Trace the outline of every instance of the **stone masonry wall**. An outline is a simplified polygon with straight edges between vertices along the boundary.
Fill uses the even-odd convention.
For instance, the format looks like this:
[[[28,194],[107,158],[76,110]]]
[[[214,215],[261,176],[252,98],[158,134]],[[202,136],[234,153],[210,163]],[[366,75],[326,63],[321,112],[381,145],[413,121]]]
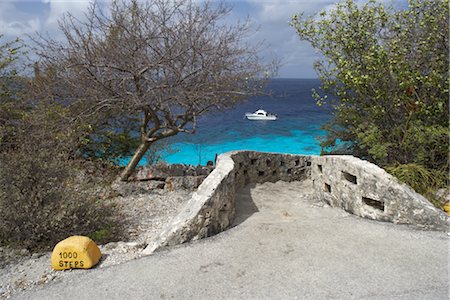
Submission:
[[[192,240],[204,238],[218,233],[229,227],[233,220],[235,213],[235,194],[236,190],[250,183],[275,182],[279,180],[288,181],[300,181],[308,178],[312,179],[316,193],[316,197],[332,206],[340,207],[351,213],[363,217],[383,221],[413,225],[417,227],[438,230],[448,230],[450,222],[449,216],[437,209],[423,197],[404,184],[400,183],[382,169],[370,163],[351,156],[308,156],[245,151],[236,151],[223,154],[218,157],[216,168],[203,182],[183,209],[165,229],[155,239],[151,240],[145,249],[143,254],[150,254],[162,247],[176,245]]]
[[[449,216],[442,211],[436,208],[425,198],[406,185],[402,183],[379,167],[375,165],[352,156],[319,156],[312,159],[311,176],[317,197],[332,206],[341,208],[353,214],[370,219],[392,222],[398,224],[409,224],[421,228],[445,231],[449,229]]]

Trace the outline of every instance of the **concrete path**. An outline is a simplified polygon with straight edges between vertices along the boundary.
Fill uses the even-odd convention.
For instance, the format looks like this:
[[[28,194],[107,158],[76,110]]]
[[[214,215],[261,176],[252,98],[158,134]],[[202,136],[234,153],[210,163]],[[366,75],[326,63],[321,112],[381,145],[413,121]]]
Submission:
[[[237,223],[235,227],[214,237],[180,246],[120,265],[97,270],[79,271],[80,276],[53,283],[40,289],[17,295],[21,299],[228,299],[232,298],[249,299],[409,299],[449,299],[449,266],[448,237],[446,233],[419,231],[409,227],[371,221],[350,215],[340,209],[325,207],[312,202],[310,182],[279,183],[267,183],[240,191]]]

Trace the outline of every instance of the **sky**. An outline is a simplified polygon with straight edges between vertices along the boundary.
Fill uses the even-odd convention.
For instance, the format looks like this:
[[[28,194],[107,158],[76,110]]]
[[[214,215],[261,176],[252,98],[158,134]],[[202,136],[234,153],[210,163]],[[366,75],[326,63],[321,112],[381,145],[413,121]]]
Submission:
[[[288,25],[293,14],[303,12],[307,15],[312,15],[324,9],[330,9],[339,1],[333,0],[231,0],[227,1],[233,8],[231,14],[226,17],[230,20],[243,19],[248,18],[257,31],[250,37],[249,42],[265,40],[265,48],[261,54],[267,62],[275,58],[282,62],[277,77],[286,78],[313,78],[317,77],[313,67],[313,62],[319,58],[319,54],[306,42],[300,41],[294,29]],[[27,41],[26,34],[34,35],[37,31],[57,38],[60,34],[57,22],[63,14],[69,12],[74,15],[81,17],[89,4],[89,0],[0,0],[0,34],[4,34],[6,40],[20,37]],[[106,6],[108,1],[103,1]]]

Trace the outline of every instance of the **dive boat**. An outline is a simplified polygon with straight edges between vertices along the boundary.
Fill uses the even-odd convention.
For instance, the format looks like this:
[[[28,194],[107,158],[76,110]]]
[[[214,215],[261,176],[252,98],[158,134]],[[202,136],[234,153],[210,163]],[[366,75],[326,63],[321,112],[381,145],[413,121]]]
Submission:
[[[269,121],[277,120],[277,115],[266,112],[265,110],[260,109],[253,113],[245,113],[245,117],[249,120],[271,120]]]

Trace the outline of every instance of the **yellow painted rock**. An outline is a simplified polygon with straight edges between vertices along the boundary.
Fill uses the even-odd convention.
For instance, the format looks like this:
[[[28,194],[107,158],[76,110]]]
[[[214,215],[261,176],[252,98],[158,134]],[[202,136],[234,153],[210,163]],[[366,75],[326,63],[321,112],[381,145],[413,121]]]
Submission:
[[[55,247],[52,253],[51,260],[52,268],[56,270],[62,270],[80,268],[88,269],[96,265],[100,259],[101,253],[98,247],[93,240],[85,236],[72,236],[59,242]]]
[[[444,211],[448,213],[449,215],[450,213],[450,202],[447,202],[443,207]]]

